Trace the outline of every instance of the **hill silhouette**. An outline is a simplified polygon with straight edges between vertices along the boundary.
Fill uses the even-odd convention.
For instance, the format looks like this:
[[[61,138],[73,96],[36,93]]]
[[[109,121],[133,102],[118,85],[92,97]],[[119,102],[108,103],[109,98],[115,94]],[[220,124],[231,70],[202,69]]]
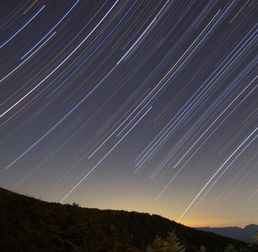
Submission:
[[[26,196],[17,194],[0,188],[0,252],[13,251],[17,252],[22,251],[28,252],[33,251],[39,252],[44,251],[100,251],[145,251],[147,245],[151,243],[156,235],[165,238],[169,232],[174,231],[178,238],[185,247],[187,252],[197,252],[201,245],[205,246],[209,252],[216,252],[223,251],[228,244],[231,244],[238,248],[246,246],[244,242],[220,236],[212,233],[196,230],[159,216],[142,213],[113,210],[103,210],[87,208],[82,208],[75,204],[71,205],[67,204],[63,205],[59,203],[50,203],[46,202]]]
[[[243,228],[237,227],[212,227],[214,228],[206,227],[201,227],[196,229],[209,232],[213,232],[220,235],[224,236],[229,237],[247,242],[251,242],[256,232],[258,232],[258,225],[253,224],[249,224]]]

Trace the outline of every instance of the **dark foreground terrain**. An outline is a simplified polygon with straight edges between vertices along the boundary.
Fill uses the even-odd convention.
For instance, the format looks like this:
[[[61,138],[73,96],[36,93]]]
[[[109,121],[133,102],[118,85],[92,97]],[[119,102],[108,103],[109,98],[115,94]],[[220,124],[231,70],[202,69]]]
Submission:
[[[146,251],[147,245],[153,244],[154,238],[158,236],[165,239],[169,232],[174,232],[179,241],[183,244],[187,252],[195,252],[199,251],[201,245],[205,246],[208,252],[216,252],[223,251],[228,244],[232,244],[236,248],[242,248],[248,246],[244,242],[220,236],[212,233],[200,231],[187,227],[159,216],[143,213],[109,210],[103,210],[86,208],[82,208],[76,205],[64,205],[57,203],[49,203],[29,197],[17,194],[0,188],[0,252],[11,251],[24,251],[28,252],[33,251],[37,252],[44,251],[44,252],[59,251]],[[164,251],[178,251],[176,250],[161,250]],[[153,249],[152,251],[162,251]]]

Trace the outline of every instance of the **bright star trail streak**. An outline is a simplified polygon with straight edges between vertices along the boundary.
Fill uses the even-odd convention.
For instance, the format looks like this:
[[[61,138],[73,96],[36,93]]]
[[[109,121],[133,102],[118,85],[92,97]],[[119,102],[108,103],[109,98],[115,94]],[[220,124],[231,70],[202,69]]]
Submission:
[[[110,150],[105,154],[97,164],[84,176],[83,177],[71,190],[67,193],[61,201],[62,202],[80,185],[97,167],[115,148],[130,132],[142,119],[151,109],[153,107],[150,107],[137,121],[127,132]]]
[[[206,188],[214,178],[220,171],[220,170],[224,168],[224,166],[231,158],[242,146],[251,136],[256,135],[255,136],[254,139],[250,142],[252,143],[258,136],[258,134],[254,134],[257,133],[258,128],[256,128],[242,143],[238,146],[236,150],[233,151],[233,152],[224,162],[212,176],[200,191],[195,197],[193,200],[187,207],[183,212],[181,216],[179,217],[178,221],[180,221],[189,210],[194,203],[200,195]],[[228,168],[227,166],[226,170]]]
[[[250,220],[257,222],[258,198],[257,188],[258,172],[258,18],[258,0],[188,0],[184,1],[174,0],[109,0],[105,1],[59,0],[48,1],[42,0],[2,0],[0,7],[0,186],[18,192],[30,194],[48,201],[77,202],[82,206],[140,211],[159,214],[188,225],[199,226],[247,225]]]
[[[0,49],[10,42],[13,38],[14,38],[24,29],[35,19],[46,6],[47,5],[43,5],[36,13],[36,14],[33,15],[22,27],[17,30],[14,34],[10,36],[7,40],[0,44]]]
[[[57,26],[64,20],[75,7],[79,2],[79,0],[75,2],[75,3],[67,12],[48,32],[41,40],[40,38],[40,41],[35,44],[32,48],[21,57],[21,61],[22,60],[36,48],[48,35],[52,33]]]

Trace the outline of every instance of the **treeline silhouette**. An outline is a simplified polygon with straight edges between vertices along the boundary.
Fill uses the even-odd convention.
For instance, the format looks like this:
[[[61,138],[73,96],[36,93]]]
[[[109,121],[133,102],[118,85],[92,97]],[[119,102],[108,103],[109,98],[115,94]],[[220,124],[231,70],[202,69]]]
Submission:
[[[169,252],[178,251],[194,252],[201,251],[216,252],[223,251],[229,246],[237,251],[250,247],[244,242],[220,236],[212,233],[196,230],[159,216],[142,213],[113,210],[103,210],[88,208],[82,208],[75,204],[71,205],[67,204],[51,203],[46,202],[26,196],[17,194],[0,188],[0,252],[13,251],[17,252],[22,251],[48,252],[55,251],[88,251],[92,252],[97,251],[122,252],[127,251],[136,252],[145,251],[143,252],[162,251]],[[175,241],[172,248],[165,245]]]

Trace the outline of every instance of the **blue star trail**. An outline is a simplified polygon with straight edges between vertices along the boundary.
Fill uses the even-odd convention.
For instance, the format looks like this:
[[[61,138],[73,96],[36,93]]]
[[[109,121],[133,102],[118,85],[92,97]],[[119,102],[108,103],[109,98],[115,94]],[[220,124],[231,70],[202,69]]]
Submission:
[[[0,4],[0,172],[0,186],[51,201],[76,202],[89,207],[124,209],[157,213],[190,225],[202,223],[223,225],[229,223],[240,225],[257,221],[258,197],[258,44],[258,2],[254,0],[236,0],[232,1],[212,0],[166,0],[157,1],[137,0],[77,1],[73,0],[49,1],[45,0],[13,1],[3,0]]]

